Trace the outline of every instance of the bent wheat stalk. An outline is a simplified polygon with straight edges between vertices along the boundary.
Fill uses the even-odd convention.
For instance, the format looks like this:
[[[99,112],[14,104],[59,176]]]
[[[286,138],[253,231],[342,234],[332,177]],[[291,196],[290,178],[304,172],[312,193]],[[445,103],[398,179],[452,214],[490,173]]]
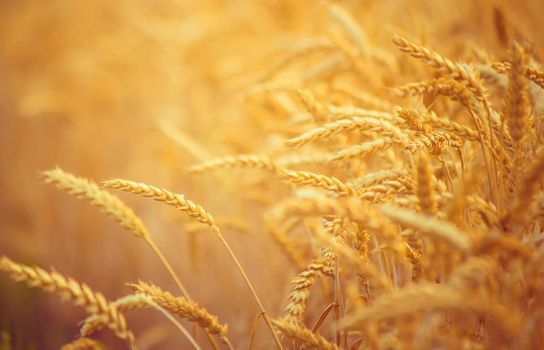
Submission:
[[[184,336],[186,337],[196,350],[202,350],[198,344],[188,331],[174,318],[162,307],[156,303],[148,296],[141,293],[139,294],[131,294],[118,299],[111,304],[116,307],[119,312],[125,312],[130,310],[134,310],[151,307],[160,312],[181,331]],[[87,336],[105,326],[105,319],[100,315],[94,314],[85,319],[81,331],[82,336]]]
[[[120,222],[122,226],[132,232],[138,237],[143,238],[159,258],[177,285],[184,295],[188,296],[188,292],[177,275],[156,244],[138,216],[117,197],[104,190],[99,188],[96,184],[84,178],[77,177],[58,168],[41,173],[45,179],[46,183],[55,185],[60,189],[64,190],[80,198],[84,198],[90,201],[90,203],[98,207],[104,212]]]
[[[219,228],[215,224],[212,216],[201,207],[191,201],[186,199],[181,195],[173,193],[167,190],[152,186],[143,183],[126,180],[116,179],[105,180],[103,184],[106,187],[117,189],[151,198],[172,206],[186,213],[190,216],[211,227],[218,237],[231,257],[259,307],[261,311],[269,329],[273,336],[278,348],[284,350],[281,342],[273,327],[270,319],[264,307],[253,286],[236,256],[222,234]]]

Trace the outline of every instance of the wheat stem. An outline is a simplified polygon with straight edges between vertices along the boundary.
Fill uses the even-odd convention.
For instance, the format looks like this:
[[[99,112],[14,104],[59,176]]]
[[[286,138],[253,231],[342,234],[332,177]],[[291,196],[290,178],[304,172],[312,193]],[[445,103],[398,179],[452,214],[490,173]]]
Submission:
[[[271,321],[262,303],[253,286],[236,256],[228,243],[224,238],[217,226],[214,226],[213,229],[235,263],[243,279],[250,290],[254,298],[257,303],[265,321],[269,329],[273,336],[275,341],[278,348],[279,349],[283,350],[283,347],[279,338],[274,329]]]

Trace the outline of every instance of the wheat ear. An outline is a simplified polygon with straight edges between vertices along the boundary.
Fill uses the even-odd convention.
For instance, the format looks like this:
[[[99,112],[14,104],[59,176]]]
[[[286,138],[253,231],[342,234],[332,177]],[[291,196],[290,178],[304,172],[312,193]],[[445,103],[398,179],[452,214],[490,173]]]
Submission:
[[[118,312],[124,313],[128,311],[136,310],[144,308],[148,306],[145,300],[144,300],[138,295],[132,295],[132,294],[120,298],[112,302],[112,305],[115,306]],[[80,330],[80,334],[85,337],[90,335],[101,329],[103,327],[107,325],[105,319],[99,314],[92,314],[85,319],[82,323]]]
[[[396,34],[393,37],[393,43],[397,45],[401,51],[406,53],[415,58],[420,60],[426,64],[439,71],[446,74],[465,85],[475,96],[481,103],[485,98],[485,93],[482,86],[474,74],[468,66],[463,66],[452,61],[425,47],[417,45],[409,41],[405,38]]]
[[[517,43],[513,43],[510,53],[511,58],[510,69],[508,72],[508,85],[503,110],[504,117],[508,123],[509,131],[515,146],[515,152],[514,157],[516,164],[513,166],[520,167],[521,155],[523,153],[530,111],[528,83],[526,76],[527,66],[527,56],[522,47]]]
[[[418,96],[428,94],[435,96],[439,95],[446,96],[457,96],[458,92],[450,82],[452,78],[446,78],[442,77],[442,78],[433,79],[419,82],[409,83],[392,89],[391,91],[395,96],[400,97]]]
[[[315,129],[309,131],[301,135],[286,141],[286,145],[293,147],[300,147],[310,142],[324,139],[343,132],[358,130],[364,131],[369,130],[373,131],[378,130],[386,133],[388,132],[396,136],[403,137],[400,129],[388,121],[372,117],[352,117],[348,119],[342,119],[331,122]]]
[[[400,179],[408,173],[404,169],[392,168],[390,169],[386,169],[370,173],[368,173],[362,177],[349,181],[347,184],[357,189],[374,185],[382,183],[388,180],[396,180]]]
[[[139,281],[138,283],[129,285],[134,292],[142,294],[148,297],[160,306],[169,312],[181,318],[189,320],[196,323],[204,329],[209,331],[210,334],[217,335],[222,341],[227,342],[227,326],[219,323],[216,316],[212,316],[209,312],[199,306],[192,300],[182,297],[175,297],[170,293],[154,285]]]
[[[91,204],[97,206],[105,213],[117,220],[122,226],[130,231],[137,236],[147,240],[150,236],[147,230],[144,226],[142,222],[131,209],[126,206],[121,200],[108,192],[101,189],[94,183],[84,178],[78,177],[64,171],[58,167],[52,170],[45,171],[42,173],[46,183],[56,185],[57,188],[64,190],[80,198],[84,198],[90,201]]]
[[[287,305],[285,309],[285,313],[283,318],[286,322],[299,324],[303,324],[303,317],[307,299],[308,299],[310,292],[310,288],[313,284],[318,273],[331,274],[332,270],[331,266],[326,266],[323,260],[322,259],[311,262],[305,270],[298,274],[291,282],[291,291],[289,295]]]
[[[123,312],[145,308],[149,307],[154,308],[161,313],[179,329],[190,342],[196,350],[201,350],[200,346],[186,329],[162,307],[156,303],[151,298],[141,293],[139,294],[131,294],[118,299],[112,303],[117,308],[119,312]],[[88,317],[81,328],[81,332],[82,336],[87,336],[105,326],[105,319],[99,315],[94,314],[94,315]],[[216,343],[212,343],[212,346],[217,349]]]
[[[437,212],[436,203],[434,199],[434,192],[433,173],[431,160],[425,152],[420,152],[417,158],[416,173],[416,191],[421,211],[426,214],[432,216],[436,216]]]
[[[463,125],[451,120],[438,117],[433,112],[425,116],[425,120],[432,126],[443,130],[454,133],[457,136],[470,141],[475,141],[479,140],[478,132],[470,127]]]
[[[522,181],[513,206],[501,221],[507,225],[524,222],[526,219],[530,208],[534,201],[534,197],[540,187],[540,183],[544,172],[544,153],[540,152],[538,160],[533,164],[531,168],[525,175]]]
[[[397,140],[387,138],[381,138],[352,146],[341,150],[336,153],[330,160],[335,161],[349,159],[357,157],[362,157],[366,155],[374,153],[388,148],[394,146],[403,146],[405,145]]]
[[[355,310],[342,321],[341,327],[348,328],[354,328],[375,321],[393,319],[414,314],[418,312],[426,312],[438,310],[458,310],[464,313],[483,315],[502,331],[508,334],[515,334],[519,318],[513,310],[509,311],[505,307],[496,304],[487,298],[475,296],[467,299],[466,294],[448,286],[439,286],[428,283],[422,283],[384,295],[375,301],[372,307],[365,307]]]
[[[114,332],[116,336],[126,341],[132,349],[135,349],[134,340],[134,335],[127,328],[126,321],[123,315],[119,313],[115,306],[110,302],[99,292],[95,292],[84,283],[79,283],[73,279],[62,275],[56,271],[48,272],[36,266],[32,267],[16,263],[4,256],[0,258],[0,269],[8,274],[10,278],[18,282],[22,282],[31,287],[38,288],[48,293],[53,293],[57,294],[64,300],[69,300],[76,305],[84,308],[87,313],[100,315],[104,320],[108,328]]]
[[[201,173],[225,168],[252,168],[271,171],[276,171],[276,164],[268,157],[256,155],[241,155],[239,156],[230,156],[223,158],[216,159],[198,164],[189,168],[189,171],[197,173]]]
[[[457,250],[464,253],[469,253],[472,245],[467,235],[459,230],[453,225],[451,223],[440,220],[424,215],[405,209],[395,207],[390,205],[385,204],[381,206],[381,212],[394,221],[404,226],[412,228],[437,239],[441,240]]]
[[[543,89],[544,89],[544,72],[532,67],[527,67],[525,72],[525,76]],[[511,64],[508,62],[492,62],[492,68],[499,73],[507,73],[511,68]]]
[[[183,195],[173,193],[167,190],[143,183],[119,179],[110,179],[103,182],[104,187],[121,190],[121,191],[128,192],[150,198],[160,202],[163,202],[176,208],[186,213],[200,222],[213,227],[215,226],[212,216],[201,207],[189,200],[185,199]]]
[[[319,101],[316,97],[311,91],[302,89],[296,89],[295,91],[297,95],[300,100],[304,105],[307,110],[312,116],[316,122],[316,123],[320,124],[326,122],[329,118],[330,111],[328,107]]]
[[[301,326],[282,319],[278,320],[273,320],[274,326],[278,328],[282,333],[288,337],[295,339],[299,341],[313,349],[328,350],[340,350],[340,348],[335,345],[327,340],[323,337],[302,326]]]
[[[358,198],[374,203],[382,201],[389,196],[394,194],[398,194],[409,190],[406,185],[396,180],[388,180],[381,183],[366,187],[358,190]]]
[[[335,193],[339,195],[350,195],[356,192],[351,186],[345,184],[337,178],[315,173],[285,169],[280,169],[278,172],[278,176],[282,179],[287,181],[287,182],[299,185],[311,186],[321,188]]]
[[[102,347],[98,345],[98,343],[92,339],[84,337],[85,338],[79,338],[67,344],[63,345],[60,349],[61,350],[102,350]]]
[[[377,288],[384,289],[390,289],[392,286],[389,280],[376,269],[374,265],[362,259],[358,252],[349,247],[348,245],[342,242],[335,237],[331,237],[322,230],[315,230],[313,233],[317,241],[325,247],[330,252],[343,259],[347,265],[351,266],[358,274],[374,284]]]
[[[488,93],[487,89],[483,86],[480,79],[472,70],[469,66],[455,63],[433,51],[425,47],[419,46],[398,35],[393,35],[393,41],[402,51],[407,53],[413,57],[418,59],[442,73],[446,74],[463,85],[473,94],[475,99],[483,105],[487,116],[491,148],[495,149],[495,140],[494,135],[501,136],[501,129],[498,121],[493,118],[493,111],[490,105],[487,97]],[[490,181],[497,182],[495,177],[490,177]],[[493,196],[496,200],[496,194],[492,185]],[[489,175],[495,175],[489,171]]]

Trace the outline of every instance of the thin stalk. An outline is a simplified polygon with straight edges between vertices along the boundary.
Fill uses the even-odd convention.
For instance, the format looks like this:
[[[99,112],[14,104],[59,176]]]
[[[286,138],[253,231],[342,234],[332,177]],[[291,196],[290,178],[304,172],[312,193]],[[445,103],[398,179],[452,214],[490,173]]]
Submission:
[[[248,345],[247,349],[250,350],[251,350],[252,345],[254,340],[257,327],[259,319],[261,318],[262,314],[260,311],[255,318],[252,323]]]
[[[227,242],[224,238],[217,226],[211,226],[227,250],[229,254],[235,263],[239,271],[252,294],[259,307],[265,321],[269,329],[272,334],[277,345],[278,349],[284,350],[280,340],[277,334],[274,329],[270,319],[264,307],[253,286],[249,280],[245,272],[231,248]]]

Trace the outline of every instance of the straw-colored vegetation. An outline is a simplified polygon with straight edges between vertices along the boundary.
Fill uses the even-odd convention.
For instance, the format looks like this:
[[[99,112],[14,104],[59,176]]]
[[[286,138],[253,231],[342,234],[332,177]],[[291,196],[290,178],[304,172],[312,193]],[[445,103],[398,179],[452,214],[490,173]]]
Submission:
[[[22,147],[13,166],[35,159],[30,143],[46,161],[30,162],[33,172],[10,174],[12,164],[4,162],[3,208],[12,208],[12,198],[26,198],[26,206],[5,211],[24,216],[21,224],[1,224],[0,270],[6,277],[0,285],[0,350],[55,347],[65,349],[127,348],[270,349],[538,349],[544,342],[544,231],[544,52],[539,46],[544,9],[540,2],[444,1],[361,1],[303,1],[238,2],[200,1],[183,5],[161,0],[154,9],[143,2],[86,2],[80,5],[60,0],[46,10],[41,2],[5,5],[1,30],[20,39],[33,28],[38,36],[50,20],[59,31],[45,34],[52,42],[36,44],[44,50],[47,70],[39,74],[30,42],[0,41],[0,70],[9,70],[6,96],[12,93],[13,115]],[[54,301],[38,296],[40,290],[70,302],[85,311],[75,315],[59,312],[69,306],[40,307]],[[70,154],[52,159],[43,156],[37,135],[56,144],[53,153]],[[63,135],[58,144],[44,119],[60,128],[74,128],[76,136]],[[52,265],[108,292],[109,297],[55,270],[37,267]],[[68,194],[92,205],[115,220],[104,223],[89,207],[68,198]],[[54,185],[65,194],[47,188],[27,190],[28,181]],[[115,231],[114,221],[138,238],[131,241]],[[22,320],[35,317],[40,322],[38,332]],[[79,51],[88,34],[91,49],[83,56]],[[7,147],[18,147],[18,141],[8,137]],[[85,92],[85,99],[70,95],[70,91]],[[7,280],[34,288],[28,292]],[[34,235],[18,237],[28,227]],[[30,68],[40,79],[22,73]]]

